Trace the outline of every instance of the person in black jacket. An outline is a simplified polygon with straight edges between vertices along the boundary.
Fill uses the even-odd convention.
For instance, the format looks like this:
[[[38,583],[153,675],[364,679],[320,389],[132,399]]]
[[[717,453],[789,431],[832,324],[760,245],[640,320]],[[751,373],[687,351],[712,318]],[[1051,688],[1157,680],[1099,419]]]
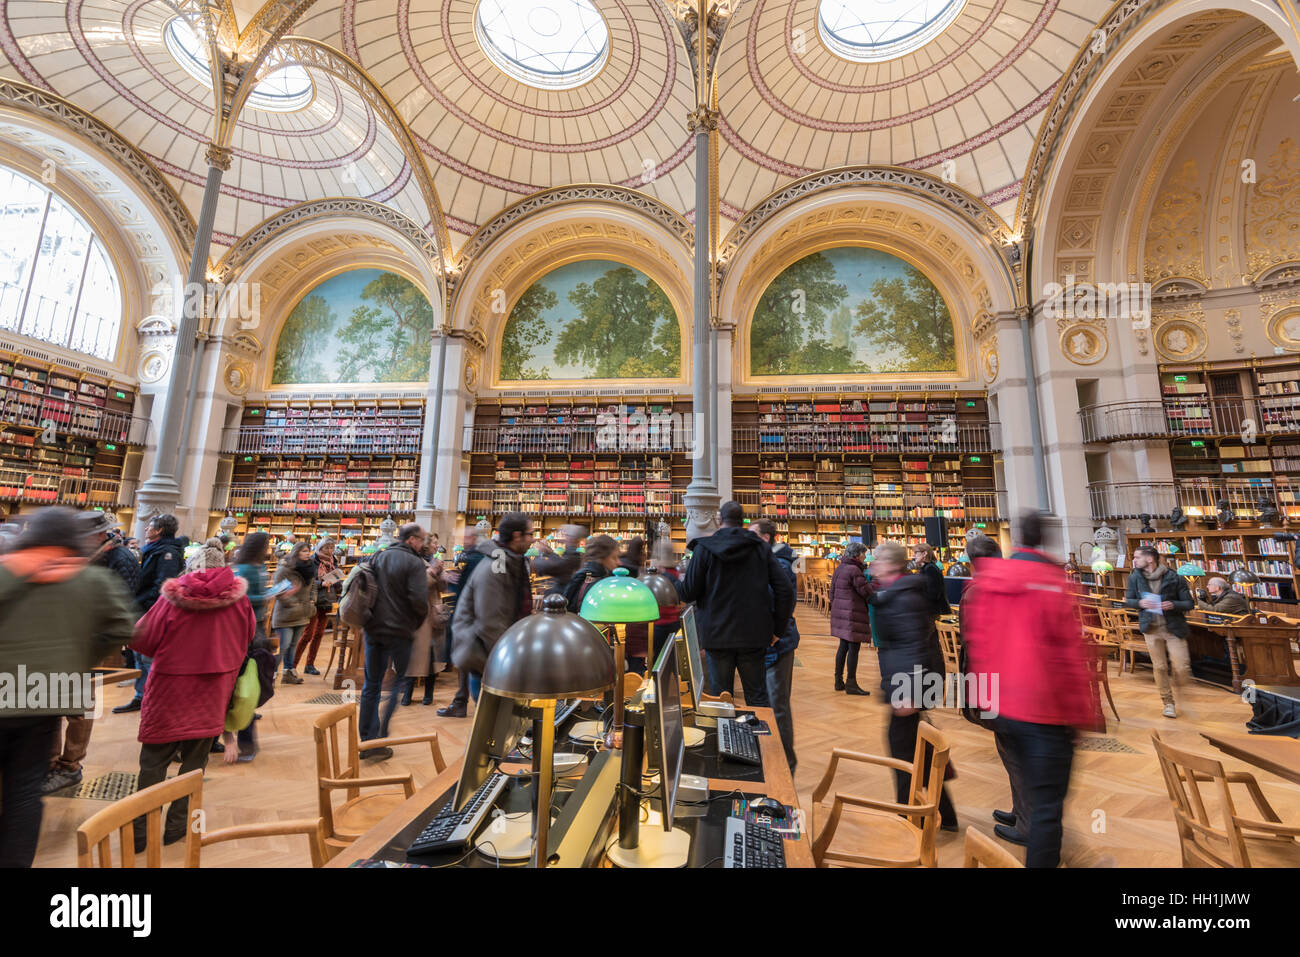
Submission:
[[[947,598],[943,572],[936,561],[934,550],[929,544],[921,543],[913,546],[912,551],[913,561],[926,585],[926,593],[930,603],[931,613],[934,617],[951,614],[952,610]]]
[[[793,718],[790,704],[793,680],[794,652],[801,640],[795,619],[792,615],[786,630],[778,642],[767,650],[765,657],[767,691],[789,767],[793,773],[798,765],[794,746]],[[772,548],[773,555],[794,589],[798,579],[794,567],[798,557],[787,543],[778,543],[778,530],[774,520],[762,518],[752,524],[755,533]]]
[[[1195,606],[1188,583],[1174,570],[1161,562],[1159,552],[1152,547],[1145,546],[1135,549],[1133,560],[1134,569],[1127,582],[1125,603],[1127,607],[1140,609],[1139,626],[1147,645],[1152,664],[1157,688],[1164,704],[1163,716],[1177,718],[1174,695],[1170,680],[1171,669],[1176,683],[1185,688],[1191,685],[1190,653],[1187,640],[1190,630],[1184,614]]]
[[[453,668],[451,657],[452,653],[454,608],[479,562],[488,556],[478,547],[489,541],[491,528],[487,521],[482,521],[466,531],[460,563],[451,578],[453,619],[449,619],[446,629],[445,657],[447,664],[443,671]],[[461,669],[458,673],[458,687],[455,695],[449,704],[437,710],[438,716],[466,718],[469,698],[469,672]]]
[[[746,704],[752,707],[769,707],[765,673],[765,652],[784,636],[796,602],[793,588],[769,546],[743,526],[744,514],[739,502],[729,501],[719,510],[720,528],[715,534],[689,542],[692,555],[680,591],[684,602],[695,602],[701,646],[706,652],[710,693],[732,692],[736,674],[739,670]]]
[[[407,673],[414,634],[428,614],[427,566],[422,554],[427,534],[420,525],[412,523],[399,528],[398,541],[370,559],[377,585],[375,601],[365,628],[364,681],[359,703],[358,729],[361,742],[387,736],[389,722],[397,703],[403,678]],[[381,720],[379,712],[379,700],[385,675],[391,663],[398,678],[394,682]],[[386,758],[392,755],[391,748],[373,748],[361,751],[362,758]]]
[[[178,522],[174,515],[163,514],[152,517],[146,528],[146,543],[143,548],[138,582],[135,592],[135,604],[141,616],[147,613],[159,599],[163,582],[184,572],[184,550],[189,544],[188,537],[177,536]],[[140,710],[151,663],[151,658],[137,653],[134,661],[141,674],[135,685],[135,694],[131,701],[112,709],[113,713],[124,713]]]
[[[921,712],[931,705],[923,692],[926,687],[943,687],[944,663],[932,617],[933,606],[926,583],[921,576],[903,574],[907,555],[901,545],[886,541],[875,548],[871,565],[872,580],[879,586],[868,594],[868,601],[875,609],[873,633],[878,641],[882,688],[890,697],[891,714],[888,729],[888,743],[892,758],[911,763],[914,758]],[[942,830],[957,830],[955,810],[944,788],[941,793],[939,810]],[[908,804],[911,774],[895,769],[897,804]]]
[[[570,578],[563,591],[569,612],[579,614],[583,598],[590,585],[596,581],[610,575],[620,564],[617,542],[611,537],[606,535],[598,535],[588,538],[583,557],[585,562]]]
[[[578,550],[579,544],[588,534],[588,530],[583,526],[572,524],[566,524],[559,529],[563,544],[563,554],[557,554],[543,538],[536,541],[540,554],[532,560],[532,573],[536,576],[551,579],[547,589],[547,593],[563,593],[570,580],[583,563],[583,556]]]

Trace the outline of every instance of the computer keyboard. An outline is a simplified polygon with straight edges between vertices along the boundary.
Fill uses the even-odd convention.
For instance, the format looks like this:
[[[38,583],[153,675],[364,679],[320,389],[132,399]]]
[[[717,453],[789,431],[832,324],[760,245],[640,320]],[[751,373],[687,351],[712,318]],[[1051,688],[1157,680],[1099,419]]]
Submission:
[[[718,718],[717,737],[719,756],[730,760],[755,766],[762,766],[759,744],[755,732],[737,724],[734,719]]]
[[[557,728],[575,712],[582,703],[581,699],[571,699],[556,709],[554,723],[554,727]]]
[[[742,817],[728,817],[724,840],[724,868],[785,868],[784,844],[782,836],[774,832],[768,826],[745,821]]]
[[[509,779],[508,775],[498,772],[492,772],[461,811],[454,811],[451,802],[426,825],[414,842],[407,849],[407,854],[442,853],[460,850],[466,846],[479,829]]]

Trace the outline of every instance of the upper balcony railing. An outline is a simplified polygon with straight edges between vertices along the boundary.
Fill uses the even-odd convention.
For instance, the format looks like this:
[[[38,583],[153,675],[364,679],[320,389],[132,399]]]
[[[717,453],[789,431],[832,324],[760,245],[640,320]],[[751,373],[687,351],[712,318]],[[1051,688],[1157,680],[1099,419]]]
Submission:
[[[0,468],[0,501],[19,502],[48,505],[65,505],[79,507],[121,508],[130,506],[134,500],[136,483],[132,481],[94,477],[81,477],[28,471],[9,468]]]
[[[1276,483],[1267,479],[1243,479],[1215,480],[1198,479],[1172,482],[1093,483],[1088,486],[1093,520],[1137,519],[1140,515],[1167,516],[1176,505],[1190,516],[1214,516],[1220,502],[1226,502],[1236,518],[1248,520],[1258,518],[1264,503],[1272,504],[1289,524],[1300,521],[1300,486]]]
[[[465,448],[472,453],[556,454],[642,453],[649,454],[691,453],[694,440],[694,424],[691,416],[675,413],[632,417],[630,421],[614,422],[608,425],[515,425],[475,426],[465,429]]]
[[[422,436],[422,429],[403,426],[371,427],[332,429],[310,429],[297,426],[284,428],[259,426],[223,429],[221,452],[229,454],[297,455],[419,455]]]
[[[733,453],[875,453],[898,454],[944,454],[989,453],[1002,450],[999,423],[964,424],[954,422],[949,426],[909,432],[891,428],[882,429],[863,423],[830,423],[745,426],[733,428]]]
[[[409,514],[414,512],[416,493],[414,481],[404,480],[379,483],[302,483],[287,480],[276,483],[230,483],[215,485],[211,506],[214,510],[261,513],[307,513],[327,515],[360,515]]]
[[[59,435],[69,434],[92,441],[102,441],[142,447],[146,444],[150,423],[148,419],[82,402],[34,395],[15,391],[0,398],[0,424],[7,423],[28,428],[44,429],[51,428]]]
[[[1207,397],[1175,396],[1159,400],[1133,400],[1097,405],[1080,409],[1078,414],[1085,443],[1110,442],[1152,438],[1205,437],[1238,437],[1250,441],[1261,435],[1279,434],[1283,435],[1300,434],[1300,394]]]

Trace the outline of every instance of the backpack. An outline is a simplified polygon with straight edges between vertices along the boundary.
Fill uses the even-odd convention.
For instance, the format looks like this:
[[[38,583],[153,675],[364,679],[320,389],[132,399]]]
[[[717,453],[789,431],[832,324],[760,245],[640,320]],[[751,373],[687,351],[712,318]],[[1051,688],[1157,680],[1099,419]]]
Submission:
[[[364,629],[370,620],[378,592],[377,576],[370,562],[361,562],[354,569],[344,587],[344,593],[339,604],[339,617],[346,624],[353,628]]]

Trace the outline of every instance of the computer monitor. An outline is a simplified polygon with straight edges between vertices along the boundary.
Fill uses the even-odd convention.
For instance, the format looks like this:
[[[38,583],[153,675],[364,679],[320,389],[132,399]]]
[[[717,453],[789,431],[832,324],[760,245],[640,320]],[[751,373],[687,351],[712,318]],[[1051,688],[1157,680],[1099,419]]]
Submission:
[[[682,633],[678,638],[678,664],[680,669],[684,658],[686,666],[682,670],[689,684],[693,708],[698,709],[704,692],[704,680],[702,672],[702,665],[695,612],[695,606],[690,606],[682,615]]]
[[[674,810],[684,755],[684,738],[677,650],[677,643],[665,643],[653,670],[654,684],[654,714],[663,811],[662,816],[665,831],[671,831]]]
[[[483,690],[477,703],[471,735],[466,747],[464,762],[453,802],[453,809],[461,810],[499,762],[515,750],[520,740],[531,728],[532,716],[523,703]]]

